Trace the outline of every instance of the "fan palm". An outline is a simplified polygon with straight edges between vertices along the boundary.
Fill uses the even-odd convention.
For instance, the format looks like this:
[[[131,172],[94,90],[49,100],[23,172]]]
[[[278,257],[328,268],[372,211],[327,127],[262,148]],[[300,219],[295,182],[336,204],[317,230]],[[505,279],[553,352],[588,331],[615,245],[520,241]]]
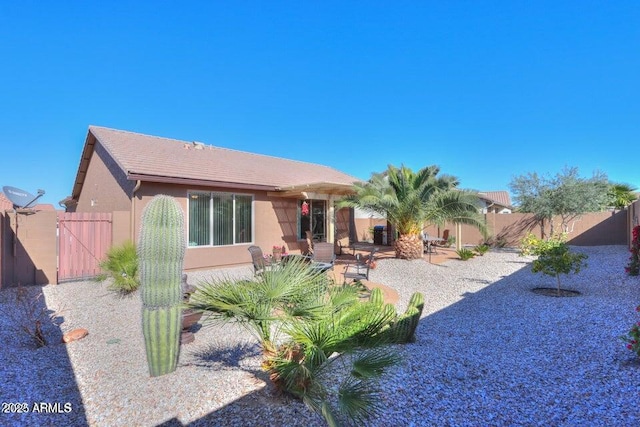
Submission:
[[[188,307],[206,313],[209,321],[236,322],[242,324],[259,340],[266,352],[274,349],[273,336],[278,334],[279,318],[276,314],[310,318],[321,316],[325,308],[321,299],[326,294],[328,287],[328,277],[316,270],[310,269],[303,260],[293,260],[276,271],[270,271],[260,275],[254,280],[240,280],[229,278],[204,282],[199,285],[197,291],[190,296]]]
[[[399,168],[390,164],[385,172],[373,174],[369,181],[355,184],[355,193],[344,198],[339,205],[343,207],[357,207],[367,211],[385,215],[388,221],[395,227],[399,234],[395,247],[397,257],[407,259],[422,258],[423,244],[420,234],[425,223],[443,225],[447,221],[473,225],[485,233],[486,227],[479,211],[479,200],[476,193],[457,189],[458,179],[450,175],[438,175],[440,171],[438,166],[432,165],[415,172],[403,165]]]
[[[635,192],[637,189],[632,186],[628,184],[622,183],[611,183],[608,192],[609,200],[609,204],[613,207],[617,209],[623,209],[627,206],[634,202],[638,197]]]
[[[273,271],[266,272],[252,280],[225,279],[201,283],[187,305],[209,315],[208,319],[240,322],[260,340],[263,350],[263,365],[276,387],[298,398],[324,417],[332,427],[347,419],[362,425],[363,420],[381,411],[375,379],[398,360],[396,355],[383,346],[390,341],[385,333],[395,318],[395,311],[383,310],[379,305],[361,301],[361,288],[356,285],[337,286],[330,281],[327,275],[310,269],[303,261],[294,260]],[[337,391],[337,403],[331,404],[331,397],[336,370],[333,366],[344,368],[347,377]]]

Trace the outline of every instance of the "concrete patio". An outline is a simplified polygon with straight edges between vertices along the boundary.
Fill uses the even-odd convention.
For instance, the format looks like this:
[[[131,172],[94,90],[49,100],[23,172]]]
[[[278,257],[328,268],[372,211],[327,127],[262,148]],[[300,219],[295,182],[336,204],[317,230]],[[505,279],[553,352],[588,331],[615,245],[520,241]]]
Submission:
[[[356,255],[360,255],[361,260],[368,256],[372,248],[378,248],[375,257],[376,262],[385,259],[390,259],[395,258],[395,251],[393,246],[377,245],[365,243],[360,243],[356,251],[343,251],[343,253],[337,256],[334,269],[329,272],[337,283],[342,283],[344,280],[343,275],[347,265],[352,264],[356,262]],[[440,264],[446,261],[457,258],[455,248],[447,248],[437,247],[434,253],[425,253],[423,257],[424,260],[433,264]],[[395,304],[398,302],[398,294],[396,290],[384,283],[378,283],[368,280],[362,282],[368,289],[379,288],[383,291],[385,302]]]

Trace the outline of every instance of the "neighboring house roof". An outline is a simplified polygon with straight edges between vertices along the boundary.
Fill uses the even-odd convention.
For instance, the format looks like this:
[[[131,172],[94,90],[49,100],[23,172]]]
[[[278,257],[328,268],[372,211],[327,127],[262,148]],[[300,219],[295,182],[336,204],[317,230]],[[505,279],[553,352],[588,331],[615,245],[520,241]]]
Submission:
[[[507,191],[487,191],[485,192],[479,192],[479,197],[492,203],[502,206],[510,208],[512,206],[509,194]]]
[[[327,166],[212,146],[201,143],[177,140],[94,126],[90,126],[71,198],[75,199],[79,196],[95,142],[99,141],[126,174],[128,179],[135,180],[244,188],[260,189],[294,194],[303,191],[313,191],[343,194],[351,191],[352,184],[358,179]]]

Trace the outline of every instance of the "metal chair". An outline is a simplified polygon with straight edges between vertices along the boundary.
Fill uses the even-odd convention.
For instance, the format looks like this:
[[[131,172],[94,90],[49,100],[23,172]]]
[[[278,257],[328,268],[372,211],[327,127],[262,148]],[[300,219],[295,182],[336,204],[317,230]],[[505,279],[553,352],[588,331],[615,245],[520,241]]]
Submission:
[[[344,276],[344,280],[346,283],[346,279],[353,279],[354,281],[361,280],[368,280],[371,266],[374,261],[374,255],[378,248],[373,248],[368,256],[363,261],[357,258],[355,264],[347,264],[345,268]]]
[[[314,252],[312,256],[312,261],[330,263],[334,263],[336,258],[335,251],[335,246],[333,243],[323,242],[316,242],[314,245]]]
[[[449,234],[450,233],[449,229],[445,229],[443,232],[442,237],[438,241],[434,243],[435,245],[444,247],[444,246],[448,244]]]
[[[323,242],[316,242],[314,245],[314,249],[313,253],[311,257],[312,262],[331,264],[330,269],[333,269],[336,257],[335,252],[335,248],[333,243]]]
[[[254,269],[254,274],[257,275],[263,274],[266,270],[267,271],[271,270],[273,266],[270,261],[266,260],[260,247],[253,245],[248,248],[249,253],[250,252]]]

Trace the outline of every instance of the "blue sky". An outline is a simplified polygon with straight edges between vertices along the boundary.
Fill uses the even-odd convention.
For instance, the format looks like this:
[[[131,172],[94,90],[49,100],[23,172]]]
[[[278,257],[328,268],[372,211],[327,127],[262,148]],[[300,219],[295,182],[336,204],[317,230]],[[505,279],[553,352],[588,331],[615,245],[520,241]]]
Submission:
[[[92,124],[329,165],[363,179],[393,163],[417,169],[434,163],[461,180],[461,187],[484,191],[507,189],[512,177],[532,171],[555,174],[565,166],[577,166],[584,177],[599,169],[613,181],[640,186],[640,168],[633,149],[640,145],[640,1],[456,1],[186,2],[0,1],[0,80],[2,84],[0,124],[0,185],[16,186],[35,193],[39,187],[47,192],[41,201],[55,204],[71,192],[88,126]]]

